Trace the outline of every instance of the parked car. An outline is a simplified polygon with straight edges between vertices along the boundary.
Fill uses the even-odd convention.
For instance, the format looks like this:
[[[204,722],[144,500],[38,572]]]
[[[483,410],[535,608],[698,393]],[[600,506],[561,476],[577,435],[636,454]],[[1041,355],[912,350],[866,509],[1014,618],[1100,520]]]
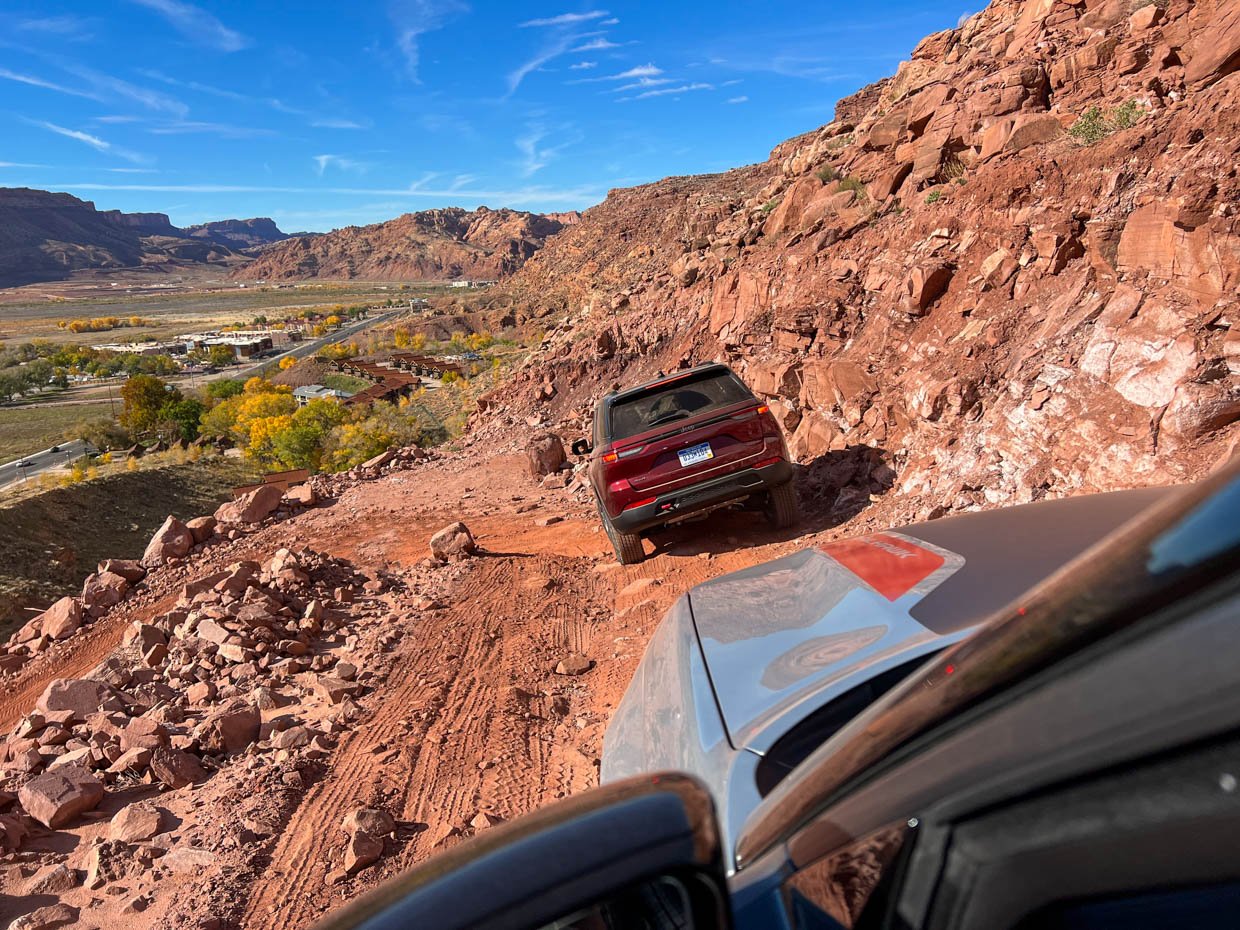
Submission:
[[[709,363],[606,396],[595,407],[592,441],[578,440],[572,447],[575,454],[590,455],[588,473],[602,523],[620,563],[632,565],[645,557],[641,536],[652,530],[743,502],[761,506],[774,528],[786,528],[797,521],[797,502],[786,442],[772,413],[726,365]]]
[[[970,552],[950,574],[899,590],[927,568],[894,571],[873,541],[839,552],[874,593],[934,630],[928,614],[971,607],[973,589],[987,611],[1008,587],[990,575],[1021,572],[1026,559],[1051,573],[985,617],[968,618],[975,631],[926,661],[782,776],[726,846],[710,790],[695,777],[677,773],[638,774],[481,833],[329,917],[323,928],[615,928],[923,930],[1068,930],[1174,928],[1218,930],[1240,926],[1240,864],[1235,838],[1240,821],[1240,663],[1236,662],[1240,605],[1240,467],[1240,461],[1198,485],[1161,496],[1066,565],[1055,570],[1059,513],[1046,510],[998,553]],[[714,722],[676,669],[668,667],[665,680],[683,696],[665,702],[647,727],[670,741],[712,727],[718,741],[732,738],[724,709]],[[783,574],[766,574],[766,597],[738,604],[739,617],[761,602],[785,615],[808,589],[792,566]],[[648,654],[646,676],[674,663]],[[899,618],[881,611],[871,625],[885,629]],[[793,678],[800,664],[794,662],[772,667]]]

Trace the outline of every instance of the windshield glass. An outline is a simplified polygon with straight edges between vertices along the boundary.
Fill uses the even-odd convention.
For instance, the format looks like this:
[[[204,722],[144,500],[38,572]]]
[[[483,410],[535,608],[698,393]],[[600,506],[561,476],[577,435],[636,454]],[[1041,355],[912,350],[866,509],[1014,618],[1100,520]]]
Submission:
[[[624,439],[653,428],[744,401],[753,400],[753,396],[740,380],[729,371],[713,370],[700,375],[655,386],[644,392],[626,398],[613,404],[610,415],[610,438],[614,441]]]

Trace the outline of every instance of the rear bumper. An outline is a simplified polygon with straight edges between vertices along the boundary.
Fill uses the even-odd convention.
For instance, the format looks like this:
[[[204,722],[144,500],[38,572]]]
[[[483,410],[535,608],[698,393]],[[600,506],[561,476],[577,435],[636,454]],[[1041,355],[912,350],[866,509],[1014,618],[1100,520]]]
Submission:
[[[625,533],[636,533],[715,506],[744,498],[790,481],[793,475],[792,464],[785,460],[758,468],[748,468],[670,492],[657,498],[654,502],[627,510],[611,519],[616,529]]]

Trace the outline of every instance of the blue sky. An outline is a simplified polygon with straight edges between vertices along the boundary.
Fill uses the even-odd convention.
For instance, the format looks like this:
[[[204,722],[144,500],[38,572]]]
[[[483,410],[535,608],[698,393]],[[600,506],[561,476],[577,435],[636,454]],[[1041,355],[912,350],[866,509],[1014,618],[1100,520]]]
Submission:
[[[835,100],[892,71],[923,35],[955,25],[968,10],[957,0],[888,0],[882,3],[737,2],[517,4],[472,0],[305,0],[295,5],[269,0],[106,0],[102,3],[5,0],[0,9],[0,186],[26,186],[71,192],[107,209],[167,212],[179,225],[230,217],[271,216],[286,230],[321,230],[385,220],[404,212],[438,206],[509,206],[540,211],[584,208],[603,199],[608,189],[674,175],[717,171],[764,159],[776,143],[830,121]]]

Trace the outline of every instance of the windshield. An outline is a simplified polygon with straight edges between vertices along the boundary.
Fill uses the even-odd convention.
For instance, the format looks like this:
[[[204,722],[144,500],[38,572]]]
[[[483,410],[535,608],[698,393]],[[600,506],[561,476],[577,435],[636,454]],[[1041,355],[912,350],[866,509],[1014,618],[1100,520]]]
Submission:
[[[609,436],[614,442],[660,426],[716,409],[753,399],[753,395],[735,375],[725,370],[712,370],[690,378],[674,380],[618,401],[611,406]]]

